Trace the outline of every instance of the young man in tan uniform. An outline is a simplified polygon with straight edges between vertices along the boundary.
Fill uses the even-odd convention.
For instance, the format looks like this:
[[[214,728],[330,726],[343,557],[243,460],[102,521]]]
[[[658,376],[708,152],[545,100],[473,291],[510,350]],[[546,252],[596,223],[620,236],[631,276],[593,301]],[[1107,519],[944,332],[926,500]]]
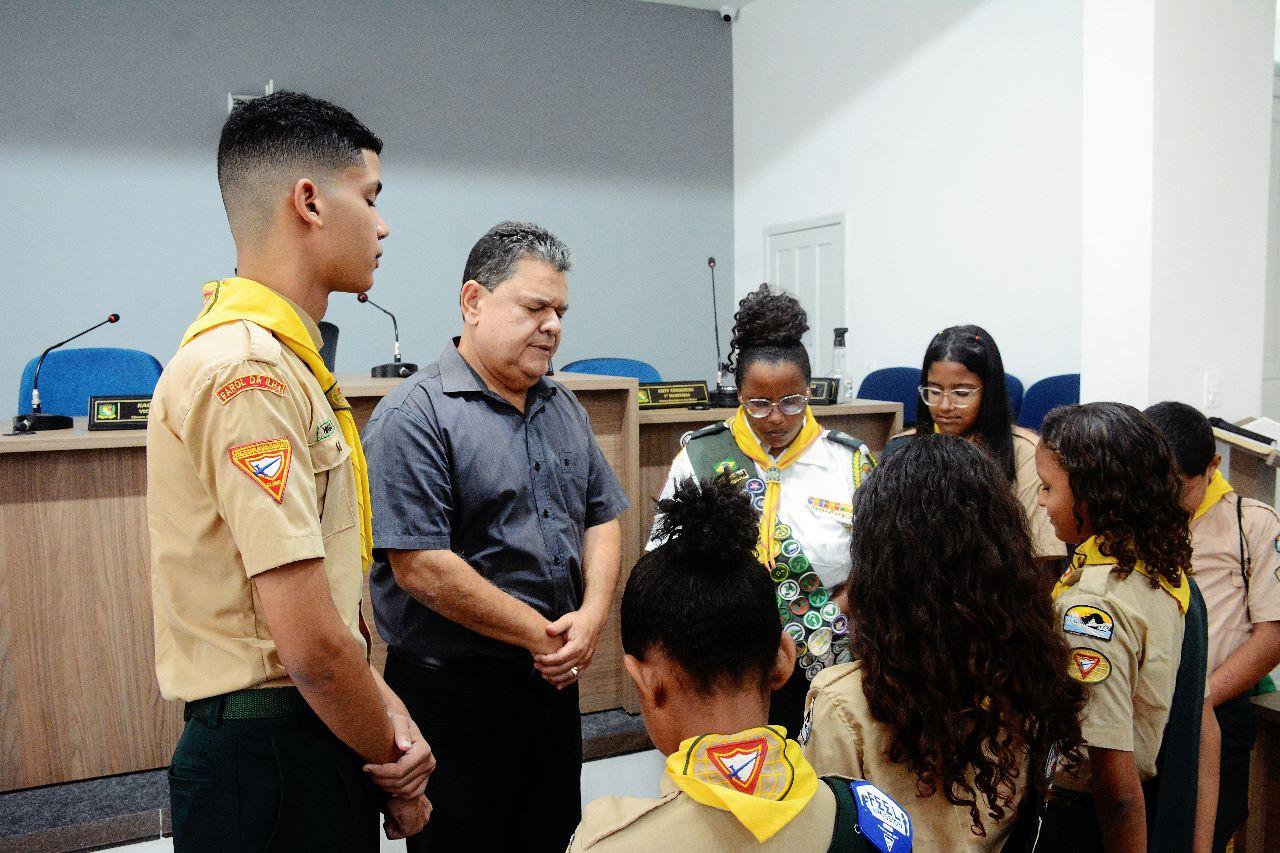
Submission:
[[[1183,403],[1162,402],[1145,410],[1171,444],[1183,482],[1183,504],[1190,516],[1195,577],[1205,599],[1209,620],[1209,694],[1221,732],[1219,792],[1213,842],[1215,850],[1222,850],[1247,816],[1249,761],[1256,731],[1248,700],[1255,686],[1280,663],[1280,520],[1272,506],[1237,495],[1220,472],[1213,429],[1201,412]]]
[[[368,290],[387,229],[375,210],[381,143],[347,111],[325,102],[287,91],[239,106],[225,124],[219,146],[219,178],[243,276],[206,285],[204,307],[156,386],[148,428],[148,496],[157,675],[164,698],[184,701],[186,724],[169,773],[175,850],[377,850],[377,810],[385,809],[392,837],[419,831],[430,810],[423,793],[434,759],[400,701],[369,666],[360,613],[362,566],[370,545],[367,486],[359,440],[349,409],[319,357],[319,327],[330,292]]]

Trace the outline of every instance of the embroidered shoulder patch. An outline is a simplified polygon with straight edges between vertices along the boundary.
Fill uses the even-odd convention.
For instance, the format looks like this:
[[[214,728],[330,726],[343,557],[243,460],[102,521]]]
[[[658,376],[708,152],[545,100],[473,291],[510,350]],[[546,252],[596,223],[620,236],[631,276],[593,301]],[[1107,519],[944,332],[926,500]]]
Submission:
[[[1096,650],[1085,648],[1072,648],[1070,655],[1071,660],[1069,670],[1069,675],[1079,682],[1088,684],[1104,682],[1111,673],[1111,665],[1106,656]]]
[[[334,434],[336,428],[332,419],[327,418],[316,427],[315,434],[316,441],[320,442]]]
[[[1065,632],[1089,637],[1108,642],[1112,639],[1114,625],[1112,616],[1104,610],[1086,605],[1077,605],[1068,609],[1064,615],[1062,628]]]
[[[907,851],[911,849],[913,834],[909,815],[894,799],[870,782],[853,780],[850,785],[858,810],[858,827],[864,837],[882,853],[890,853],[904,840],[900,849]]]
[[[215,395],[221,404],[225,405],[232,399],[244,391],[253,390],[260,390],[267,391],[281,397],[286,396],[286,387],[284,383],[274,377],[258,374],[251,374],[233,379],[216,390]]]
[[[749,795],[754,794],[761,774],[768,745],[764,738],[756,738],[750,740],[713,745],[707,748],[706,753],[713,766],[720,772],[734,789]]]
[[[271,440],[255,442],[233,448],[228,452],[232,463],[252,479],[278,503],[282,503],[290,467],[292,452],[291,444],[286,437]]]

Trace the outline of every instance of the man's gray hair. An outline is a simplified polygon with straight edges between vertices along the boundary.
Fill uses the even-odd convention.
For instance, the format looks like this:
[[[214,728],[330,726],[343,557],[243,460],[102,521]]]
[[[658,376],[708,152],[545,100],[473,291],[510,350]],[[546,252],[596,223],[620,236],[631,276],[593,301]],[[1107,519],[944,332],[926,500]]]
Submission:
[[[518,261],[526,257],[546,262],[558,272],[569,272],[572,263],[570,249],[551,232],[533,223],[506,221],[491,228],[471,249],[465,267],[463,281],[475,280],[490,291],[511,276]]]

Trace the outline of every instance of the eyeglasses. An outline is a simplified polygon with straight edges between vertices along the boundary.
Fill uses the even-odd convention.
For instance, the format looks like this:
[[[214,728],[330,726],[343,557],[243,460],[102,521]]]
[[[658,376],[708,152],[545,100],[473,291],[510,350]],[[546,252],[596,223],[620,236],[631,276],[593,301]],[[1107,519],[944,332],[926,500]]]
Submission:
[[[797,415],[804,411],[809,399],[808,394],[795,394],[782,397],[775,403],[771,400],[763,398],[754,398],[740,401],[749,416],[758,419],[768,417],[775,407],[785,416],[792,416]]]
[[[917,388],[920,398],[927,406],[934,407],[941,405],[944,398],[949,399],[953,407],[960,409],[966,408],[972,404],[982,390],[981,386],[972,388],[962,387],[946,391],[934,386],[922,385]]]

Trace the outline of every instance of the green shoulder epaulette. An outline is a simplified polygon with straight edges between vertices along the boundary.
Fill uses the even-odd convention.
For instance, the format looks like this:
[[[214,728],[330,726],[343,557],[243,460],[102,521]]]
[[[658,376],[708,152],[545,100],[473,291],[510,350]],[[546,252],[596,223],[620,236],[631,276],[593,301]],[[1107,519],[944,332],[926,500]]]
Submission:
[[[689,442],[696,439],[719,434],[728,430],[729,426],[724,422],[720,421],[696,430],[685,433],[681,439],[681,446],[687,446]]]

